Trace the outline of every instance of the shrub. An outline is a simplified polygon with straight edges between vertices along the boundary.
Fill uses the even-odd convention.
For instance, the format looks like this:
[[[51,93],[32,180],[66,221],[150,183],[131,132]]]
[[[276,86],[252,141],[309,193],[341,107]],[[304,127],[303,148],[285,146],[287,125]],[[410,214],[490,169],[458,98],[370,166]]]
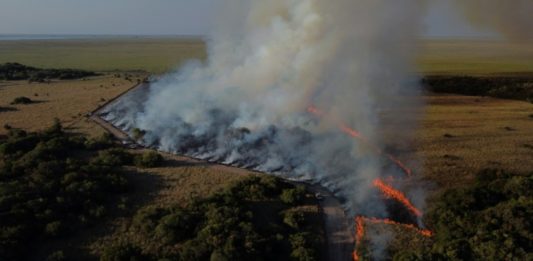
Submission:
[[[114,167],[112,166],[130,165],[133,161],[133,157],[132,155],[121,148],[113,148],[104,150],[98,152],[98,156],[91,161],[95,164],[104,165]]]
[[[0,80],[26,80],[38,82],[43,82],[50,79],[78,79],[89,76],[94,76],[99,75],[93,72],[80,70],[66,69],[41,69],[20,64],[16,63],[6,63],[4,64],[0,64]]]
[[[289,226],[295,229],[299,229],[301,226],[305,221],[305,216],[303,212],[299,211],[288,211],[284,213],[283,222]]]
[[[154,151],[147,151],[142,154],[135,156],[134,162],[137,167],[144,168],[151,168],[158,167],[163,161],[163,157],[158,153]]]
[[[62,261],[66,260],[66,259],[65,255],[63,251],[55,251],[47,257],[46,261]]]
[[[300,185],[295,188],[282,190],[283,191],[280,197],[281,201],[286,204],[290,205],[294,205],[299,203],[304,199],[305,195],[305,187]]]
[[[122,242],[117,244],[113,244],[109,246],[104,249],[102,254],[100,257],[100,261],[138,261],[147,260],[147,258],[142,255],[141,249],[131,244]]]
[[[112,147],[114,143],[114,139],[112,134],[106,132],[99,137],[90,139],[85,142],[85,146],[87,149],[94,150],[99,150],[108,148]]]
[[[124,233],[137,235],[133,242],[139,245],[150,244],[152,249],[157,249],[157,253],[149,257],[154,260],[168,259],[173,260],[288,260],[318,260],[320,246],[323,242],[321,237],[310,232],[311,226],[297,228],[303,232],[295,235],[290,234],[294,229],[282,222],[281,215],[287,216],[296,222],[304,222],[305,218],[299,216],[307,213],[288,210],[287,206],[280,203],[280,195],[283,187],[297,191],[306,191],[302,188],[297,188],[276,178],[254,176],[237,182],[222,192],[217,193],[205,199],[198,199],[190,203],[185,207],[149,207],[139,210],[135,215],[129,230]],[[265,183],[270,184],[270,188],[265,188],[260,192],[256,188],[261,186]],[[277,189],[280,193],[263,192]]]
[[[138,128],[134,128],[132,131],[132,136],[134,140],[138,141],[142,139],[146,133],[145,131],[141,130]]]
[[[30,99],[30,98],[22,96],[15,98],[11,103],[12,105],[21,104],[30,104],[34,102]]]
[[[45,232],[47,235],[55,237],[56,236],[60,234],[62,223],[59,221],[53,221],[55,222],[48,223],[45,228]]]
[[[38,133],[28,133],[21,131],[12,130],[8,138],[0,142],[0,207],[3,211],[0,215],[0,223],[2,227],[0,231],[0,260],[32,260],[32,251],[41,239],[48,237],[60,237],[65,236],[88,224],[92,224],[107,213],[104,206],[111,202],[118,193],[122,193],[126,185],[126,179],[122,175],[112,172],[113,168],[98,163],[88,164],[86,157],[91,151],[79,151],[81,141],[72,137],[61,131],[61,124],[56,124],[46,131]],[[59,252],[50,256],[51,260],[60,260],[61,256]]]
[[[435,229],[435,241],[431,249],[420,249],[411,254],[397,253],[398,257],[405,255],[419,256],[421,260],[435,260],[435,256],[442,260],[525,260],[529,258],[532,247],[533,237],[530,218],[533,214],[533,198],[531,193],[533,186],[533,173],[526,175],[518,175],[496,170],[486,170],[477,174],[475,184],[462,188],[450,189],[442,194],[437,201],[433,204],[426,217],[429,225]]]
[[[314,249],[317,247],[313,241],[313,236],[308,233],[296,233],[298,234],[291,235],[289,240],[292,248],[291,256],[294,260],[305,261],[319,260],[318,253]]]

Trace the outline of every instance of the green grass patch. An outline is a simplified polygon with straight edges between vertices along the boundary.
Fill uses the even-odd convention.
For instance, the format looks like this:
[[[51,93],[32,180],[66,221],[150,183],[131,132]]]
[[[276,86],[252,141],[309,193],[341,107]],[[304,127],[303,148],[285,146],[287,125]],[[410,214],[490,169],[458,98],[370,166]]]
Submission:
[[[15,62],[41,68],[73,68],[92,71],[146,71],[152,73],[161,73],[175,69],[190,59],[202,59],[206,57],[205,45],[203,41],[198,39],[160,38],[124,38],[119,39],[99,39],[77,40],[39,40],[17,41],[0,41],[0,63]]]

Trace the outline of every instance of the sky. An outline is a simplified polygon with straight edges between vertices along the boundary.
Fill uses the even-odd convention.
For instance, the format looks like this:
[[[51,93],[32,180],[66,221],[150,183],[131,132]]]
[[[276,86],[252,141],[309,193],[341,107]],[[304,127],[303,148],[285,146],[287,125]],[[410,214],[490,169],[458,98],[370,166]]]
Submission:
[[[204,35],[208,33],[215,16],[219,0],[0,0],[0,34],[113,34],[136,35]],[[425,25],[425,31],[423,35],[429,37],[494,37],[495,33],[480,30],[472,27],[460,16],[456,12],[446,0],[433,0],[424,21]]]

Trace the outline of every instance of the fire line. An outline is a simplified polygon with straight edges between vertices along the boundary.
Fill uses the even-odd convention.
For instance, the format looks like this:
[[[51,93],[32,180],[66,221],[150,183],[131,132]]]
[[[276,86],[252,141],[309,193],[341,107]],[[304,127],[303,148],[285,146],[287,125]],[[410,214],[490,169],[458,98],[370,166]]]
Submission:
[[[365,222],[373,224],[382,224],[398,226],[415,231],[422,236],[429,237],[433,236],[433,232],[429,230],[420,228],[412,224],[406,224],[394,221],[390,219],[380,219],[371,217],[357,216],[355,218],[355,247],[352,256],[353,261],[359,261],[360,257],[358,252],[358,248],[362,243],[365,233]],[[394,188],[383,180],[379,178],[373,181],[373,185],[384,194],[385,197],[392,199],[400,203],[408,210],[416,216],[420,217],[424,214],[411,203],[404,193]],[[339,127],[342,132],[352,137],[360,140],[377,152],[377,153],[385,156],[399,167],[409,178],[413,172],[398,159],[392,155],[384,152],[378,147],[370,142],[368,139],[355,129],[348,127],[345,123],[340,123]],[[325,113],[313,106],[308,106],[307,111],[317,117],[324,117]]]
[[[383,154],[403,171],[407,176],[411,176],[412,172],[409,168],[404,165],[401,161],[390,154],[384,152],[380,148],[373,144],[364,136],[358,131],[354,129],[343,123],[340,123],[339,126],[340,130],[346,134],[352,137],[360,140],[379,154]],[[325,116],[324,112],[312,105],[307,108],[308,112],[320,118]]]
[[[400,191],[395,189],[391,186],[387,184],[382,180],[381,179],[378,179],[374,180],[373,185],[377,188],[388,198],[394,199],[400,203],[404,206],[411,212],[418,217],[422,217],[422,212],[414,206],[404,194]]]

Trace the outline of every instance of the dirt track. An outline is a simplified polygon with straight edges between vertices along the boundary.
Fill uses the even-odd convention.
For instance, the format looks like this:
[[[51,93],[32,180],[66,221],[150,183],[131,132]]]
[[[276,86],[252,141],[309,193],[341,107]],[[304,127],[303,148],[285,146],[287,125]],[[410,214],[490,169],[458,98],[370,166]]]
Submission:
[[[324,218],[324,226],[326,234],[327,248],[327,260],[334,261],[344,261],[351,260],[351,255],[354,244],[354,240],[352,236],[352,230],[349,226],[348,218],[345,213],[339,200],[330,192],[323,187],[316,185],[305,184],[310,191],[321,194],[323,198],[319,202]],[[107,131],[121,141],[130,140],[128,134],[109,123],[98,116],[98,111],[106,107],[103,106],[93,112],[90,118]],[[202,161],[188,157],[165,153],[164,154],[166,157],[181,161],[192,163],[197,163]],[[208,163],[211,168],[223,169],[239,173],[247,170],[220,164]],[[114,101],[121,96],[114,98]],[[127,94],[126,92],[121,95]]]

